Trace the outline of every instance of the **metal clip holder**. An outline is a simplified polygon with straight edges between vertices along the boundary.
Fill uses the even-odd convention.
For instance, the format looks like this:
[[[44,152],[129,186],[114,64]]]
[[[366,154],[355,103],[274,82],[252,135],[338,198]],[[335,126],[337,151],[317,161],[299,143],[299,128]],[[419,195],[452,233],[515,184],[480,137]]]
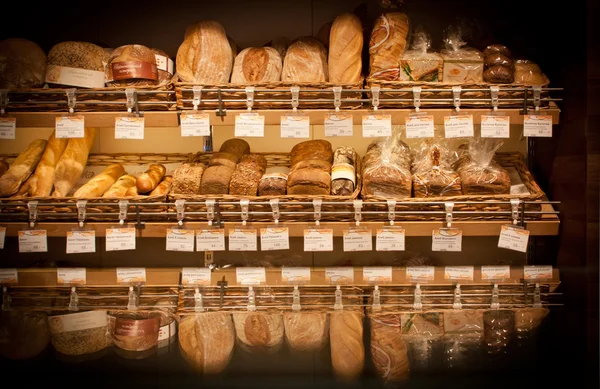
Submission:
[[[134,107],[135,109],[137,114],[137,92],[135,89],[131,88],[126,88],[125,90],[127,111],[130,116],[134,114],[133,113]]]
[[[377,285],[374,286],[373,295],[373,299],[372,308],[374,311],[381,310],[380,293],[379,286]]]
[[[256,311],[256,301],[255,292],[252,286],[249,286],[248,293],[248,301],[247,310],[250,311]]]
[[[74,114],[75,110],[76,100],[76,93],[75,95],[76,90],[75,88],[71,88],[66,90],[67,102],[68,110],[70,115]]]
[[[390,222],[390,226],[393,226],[395,222],[395,216],[396,200],[392,199],[388,199],[387,201],[388,211],[388,219]]]
[[[355,218],[356,226],[359,226],[362,219],[362,213],[361,215],[362,205],[362,200],[354,200],[353,203],[354,210],[355,214]]]
[[[29,217],[29,227],[33,229],[37,220],[38,212],[38,201],[36,200],[34,201],[29,201],[28,203]]]
[[[539,85],[534,85],[536,86],[532,86],[533,94],[533,100],[536,113],[537,112],[539,112],[541,103],[541,93],[542,87]]]
[[[77,311],[79,310],[78,305],[78,295],[76,291],[76,287],[72,286],[74,287],[71,287],[70,298],[68,309],[70,311]]]
[[[242,225],[245,226],[247,225],[247,221],[249,217],[249,200],[247,199],[241,199],[240,202],[241,211]]]
[[[422,310],[423,306],[422,301],[422,291],[420,285],[421,284],[416,284],[414,292],[413,309],[416,310]]]
[[[8,89],[0,89],[0,115],[3,115],[7,112],[5,111],[8,106],[9,100],[8,93]]]
[[[335,296],[334,309],[337,310],[342,310],[343,308],[342,295],[342,291],[340,285],[337,285],[336,288],[335,292]]]
[[[203,299],[202,295],[199,290],[199,288],[195,288],[194,299],[194,311],[197,312],[204,312],[205,310],[203,306]]]
[[[493,86],[490,86],[491,102],[494,111],[498,111],[499,99],[498,97],[499,93],[499,86],[495,85],[491,85]]]
[[[300,88],[297,86],[293,86],[290,88],[291,94],[291,104],[293,112],[297,112],[297,111],[299,104],[299,94]]]
[[[8,289],[5,285],[2,289],[2,310],[8,310],[11,308],[11,304],[12,300],[9,291],[8,293]]]
[[[215,200],[211,199],[207,200],[206,199],[205,205],[206,203],[207,215],[208,225],[211,226],[213,225],[213,221],[215,216]]]
[[[412,88],[413,96],[413,104],[415,108],[415,111],[418,112],[420,111],[421,101],[421,95],[422,89],[420,86],[416,86]]]
[[[499,291],[498,284],[494,284],[493,287],[492,291],[492,295],[490,307],[492,309],[499,309]]]
[[[192,102],[194,111],[197,111],[199,106],[200,106],[202,99],[201,100],[202,88],[204,87],[195,85],[192,90],[193,92],[193,98]]]
[[[461,104],[460,97],[462,89],[461,86],[454,86],[452,87],[453,99],[453,103],[456,110],[458,113],[460,110],[460,106]]]
[[[318,226],[320,223],[321,215],[322,199],[315,199],[313,200],[314,214],[315,224]]]
[[[511,214],[513,221],[513,225],[519,225],[519,212],[520,200],[518,199],[512,199],[510,200],[511,206]]]
[[[269,201],[271,206],[273,215],[274,223],[277,224],[279,223],[280,214],[279,207],[279,199],[270,199],[270,201]]]
[[[446,228],[451,228],[451,227],[453,220],[453,211],[454,203],[452,202],[445,202],[444,205],[446,216],[445,220],[446,226]]]
[[[541,297],[541,291],[539,283],[536,283],[535,286],[533,298],[533,302],[532,307],[535,308],[542,308]]]
[[[462,309],[461,295],[461,291],[460,284],[456,284],[456,286],[454,292],[453,309],[458,310]]]
[[[78,219],[79,227],[83,229],[84,225],[86,217],[86,212],[87,200],[79,200],[76,202],[76,206],[78,215]]]
[[[299,289],[297,285],[295,285],[294,288],[292,295],[293,299],[292,306],[292,310],[295,311],[299,311],[301,310],[300,297],[300,293]]]
[[[254,96],[255,88],[253,87],[247,87],[245,88],[246,98],[246,102],[247,110],[251,112],[254,105]]]
[[[185,200],[175,200],[175,204],[177,216],[178,225],[181,226],[179,227],[183,226],[183,222],[185,217]]]
[[[373,86],[371,87],[372,101],[372,106],[374,111],[377,111],[380,103],[379,97],[380,93],[380,87],[378,86]]]
[[[137,294],[135,290],[134,291],[134,286],[129,286],[128,299],[127,309],[130,310],[137,310],[139,307],[139,285],[138,288]]]
[[[119,204],[119,223],[120,225],[124,225],[127,217],[128,208],[129,204],[128,200],[120,200],[118,204]]]
[[[341,103],[341,101],[342,87],[338,86],[336,86],[331,89],[333,89],[334,99],[334,103],[335,111],[338,112],[340,111]]]

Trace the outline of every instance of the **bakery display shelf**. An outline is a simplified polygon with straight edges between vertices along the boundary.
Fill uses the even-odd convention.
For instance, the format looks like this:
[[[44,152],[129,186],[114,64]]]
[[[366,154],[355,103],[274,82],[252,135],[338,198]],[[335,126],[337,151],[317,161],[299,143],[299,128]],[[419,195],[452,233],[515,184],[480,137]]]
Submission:
[[[56,125],[56,118],[64,114],[59,112],[8,112],[8,116],[16,117],[16,127],[49,127],[54,128]],[[76,112],[76,114],[84,116],[85,123],[86,127],[109,128],[115,128],[115,118],[128,115],[126,109],[121,112]],[[179,126],[179,121],[177,112],[173,111],[148,111],[143,113],[145,127],[175,127]]]

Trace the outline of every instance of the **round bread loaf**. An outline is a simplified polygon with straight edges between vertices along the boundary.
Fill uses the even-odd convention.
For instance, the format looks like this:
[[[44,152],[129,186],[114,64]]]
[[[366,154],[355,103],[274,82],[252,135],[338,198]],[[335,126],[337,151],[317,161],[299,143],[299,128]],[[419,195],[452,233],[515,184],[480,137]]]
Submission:
[[[493,66],[489,67],[484,71],[483,75],[485,82],[500,83],[512,83],[514,80],[514,73],[512,68],[504,66],[496,65],[498,66]]]
[[[511,67],[512,69],[513,63],[513,59],[505,55],[498,53],[494,54],[493,54],[486,56],[485,55],[485,60],[484,62],[486,67],[496,66],[500,66]]]
[[[511,52],[506,46],[499,44],[493,44],[488,46],[482,51],[485,57],[495,54],[501,54],[508,57],[512,57],[512,53]]]
[[[233,138],[225,141],[221,146],[218,152],[223,152],[230,153],[234,154],[240,158],[246,154],[250,154],[250,146],[247,141],[237,138]]]
[[[135,44],[121,46],[114,50],[108,61],[106,68],[106,80],[108,86],[117,87],[144,86],[153,86],[158,84],[158,72],[156,64],[156,58],[152,50],[144,46]]]
[[[285,312],[284,317],[285,337],[287,342],[293,350],[308,352],[317,351],[323,348],[329,341],[329,317],[327,313],[323,312]]]
[[[236,58],[231,78],[231,82],[241,84],[257,82],[270,82],[279,81],[281,78],[282,64],[282,60],[277,50],[271,47],[261,47],[259,48],[253,47],[242,50]]]
[[[283,65],[281,80],[285,82],[328,82],[327,48],[317,39],[313,37],[301,37],[292,43],[287,50]]]
[[[284,335],[284,327],[282,318],[282,314],[275,313],[241,312],[234,312],[233,317],[238,343],[242,349],[252,352],[254,351],[270,353],[277,351],[282,344]]]
[[[67,41],[55,45],[50,51],[48,55],[48,66],[46,72],[45,80],[49,85],[54,87],[67,86],[93,88],[99,88],[104,87],[104,67],[108,58],[104,49],[94,44],[86,42],[81,42]]]
[[[50,341],[50,335],[46,313],[14,311],[0,311],[0,355],[10,359],[26,359],[34,357],[41,353],[46,348]]]
[[[46,55],[42,49],[35,43],[26,39],[14,38],[11,38],[0,41],[0,89],[34,88],[43,86],[46,68]]]

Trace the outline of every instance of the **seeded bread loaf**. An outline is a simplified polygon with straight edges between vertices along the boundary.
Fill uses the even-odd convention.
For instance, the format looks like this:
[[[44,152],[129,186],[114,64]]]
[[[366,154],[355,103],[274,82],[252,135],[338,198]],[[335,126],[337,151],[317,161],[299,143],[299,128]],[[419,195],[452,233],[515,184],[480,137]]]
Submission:
[[[100,88],[105,86],[104,66],[108,59],[104,50],[100,47],[91,43],[70,41],[60,43],[54,46],[50,51],[48,55],[48,65],[46,71],[45,81],[51,86],[56,87],[65,86],[95,88]]]
[[[282,196],[287,194],[287,181],[290,169],[286,167],[268,167],[266,170],[259,183],[258,190],[258,196]]]
[[[233,195],[256,196],[257,194],[259,183],[266,169],[267,160],[262,155],[254,154],[249,154],[244,156],[235,168],[231,178],[229,189],[229,194]]]
[[[146,46],[134,44],[121,46],[114,50],[108,60],[106,68],[106,80],[107,86],[118,87],[145,86],[153,86],[158,84],[158,71],[156,63],[156,58],[152,50]]]

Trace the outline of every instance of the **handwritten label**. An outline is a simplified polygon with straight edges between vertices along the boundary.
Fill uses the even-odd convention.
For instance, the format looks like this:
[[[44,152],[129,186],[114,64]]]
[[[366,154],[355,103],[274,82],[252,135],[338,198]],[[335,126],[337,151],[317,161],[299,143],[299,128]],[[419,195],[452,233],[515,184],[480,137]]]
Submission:
[[[432,251],[443,251],[460,252],[462,249],[462,232],[460,229],[452,228],[441,228],[433,230],[432,235]]]
[[[309,138],[310,134],[310,120],[309,116],[291,115],[289,116],[282,116],[280,124],[281,134],[281,138]]]
[[[324,123],[325,137],[349,136],[353,136],[353,116],[350,114],[335,113],[325,114]]]
[[[289,231],[287,227],[270,227],[268,228],[260,228],[261,242],[261,251],[284,250],[289,250]]]
[[[509,225],[502,225],[498,243],[498,247],[508,249],[525,253],[527,251],[529,235],[530,235],[529,231],[524,229],[517,226]]]
[[[548,115],[524,115],[524,136],[529,137],[552,137],[552,116]]]
[[[333,251],[333,230],[326,228],[313,228],[309,229],[304,229],[304,251],[310,252],[327,251]]]
[[[0,269],[0,284],[17,284],[18,282],[18,270],[15,268],[8,268],[6,269]]]
[[[0,117],[0,139],[16,139],[16,118],[12,117]]]
[[[410,116],[406,117],[405,121],[406,127],[406,137],[410,139],[413,138],[427,138],[434,137],[434,119],[433,115],[420,115],[416,116]]]
[[[502,280],[510,278],[510,266],[481,266],[481,278],[483,281],[492,280]]]
[[[55,122],[55,138],[83,138],[85,135],[84,116],[80,115],[75,115],[71,116],[62,116],[56,117]]]
[[[311,278],[311,269],[308,267],[282,267],[282,283],[297,283],[310,282]]]
[[[474,133],[473,119],[472,115],[457,115],[455,116],[446,116],[444,119],[445,137],[450,138],[473,137]]]
[[[354,267],[327,267],[325,273],[326,282],[334,284],[343,284],[350,283],[354,282]]]
[[[385,227],[376,230],[376,251],[405,251],[405,232],[404,228],[400,227]]]
[[[255,229],[243,228],[235,228],[229,230],[229,251],[257,251],[257,233]]]
[[[225,238],[224,229],[216,229],[206,229],[196,230],[196,250],[200,252],[211,251],[225,251]]]
[[[350,228],[352,229],[343,230],[343,248],[345,252],[364,251],[372,251],[372,237],[371,230],[366,228]]]
[[[549,265],[547,266],[524,266],[524,280],[548,280],[553,278],[553,267]]]
[[[201,285],[211,285],[211,270],[208,268],[188,268],[182,268],[182,285],[192,285],[196,286]]]
[[[481,115],[481,138],[510,138],[510,116]]]
[[[237,283],[244,285],[257,285],[262,283],[266,283],[266,273],[265,268],[261,267],[237,267],[236,270],[236,277]]]
[[[363,267],[363,282],[392,282],[392,267]]]
[[[146,283],[146,268],[116,268],[117,279],[117,283]]]
[[[235,129],[234,131],[235,137],[264,137],[264,116],[256,114],[250,113],[240,114],[235,117]]]
[[[445,269],[444,278],[447,280],[472,281],[474,278],[474,266],[446,266]]]
[[[66,254],[83,253],[94,253],[96,250],[95,230],[88,230],[86,231],[68,231],[66,234]]]
[[[57,284],[62,285],[86,285],[86,268],[57,268]]]
[[[367,115],[362,117],[362,123],[363,137],[367,138],[370,137],[384,137],[391,136],[392,132],[391,115]]]
[[[143,140],[144,136],[145,122],[143,117],[130,117],[127,116],[123,117],[115,117],[115,139],[122,139]]]
[[[115,228],[111,229],[106,229],[106,251],[113,251],[136,250],[136,241],[135,228]]]
[[[18,232],[18,236],[19,252],[24,253],[47,252],[47,234],[46,230],[23,230]]]
[[[421,282],[434,281],[435,277],[435,268],[432,266],[419,266],[415,267],[406,267],[406,275],[407,281],[412,282]]]
[[[0,249],[4,249],[6,233],[6,227],[0,227]]]
[[[166,251],[194,252],[195,235],[193,230],[181,229],[173,228],[169,228],[166,232]]]
[[[182,112],[180,117],[181,125],[181,136],[184,137],[207,136],[211,136],[210,126],[210,122],[209,115],[205,113],[190,113]]]

